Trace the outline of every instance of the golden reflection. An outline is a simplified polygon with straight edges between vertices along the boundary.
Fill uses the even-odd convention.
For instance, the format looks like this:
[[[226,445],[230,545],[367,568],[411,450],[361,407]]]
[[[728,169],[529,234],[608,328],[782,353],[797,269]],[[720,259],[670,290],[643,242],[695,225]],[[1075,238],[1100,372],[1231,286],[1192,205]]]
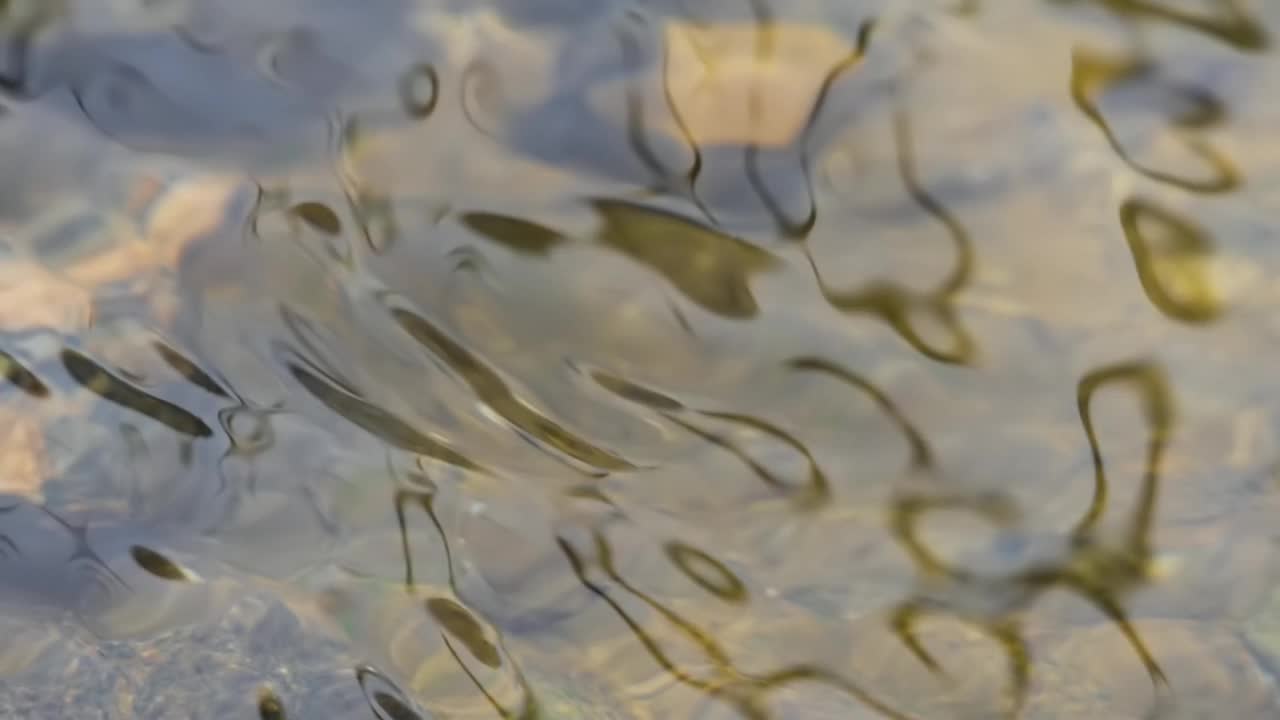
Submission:
[[[974,259],[972,242],[968,232],[954,216],[922,186],[916,174],[909,117],[906,111],[898,110],[894,118],[894,137],[900,177],[911,198],[921,209],[944,227],[955,251],[955,259],[950,272],[931,292],[916,291],[892,281],[878,281],[860,289],[845,291],[834,290],[824,280],[812,254],[806,251],[818,288],[829,305],[846,314],[869,313],[880,318],[912,347],[926,356],[939,362],[964,365],[972,361],[976,353],[975,342],[958,318],[954,302],[955,296],[968,284],[973,273]],[[928,314],[942,326],[950,337],[949,343],[940,347],[925,338],[914,323],[918,313]]]
[[[1222,102],[1212,91],[1189,84],[1174,83],[1160,76],[1159,66],[1152,61],[1131,56],[1117,57],[1079,48],[1073,52],[1070,91],[1075,106],[1102,132],[1115,153],[1131,168],[1148,178],[1194,193],[1221,193],[1236,189],[1241,183],[1240,173],[1233,161],[1194,132],[1218,127],[1225,121],[1226,109]],[[1179,132],[1188,151],[1206,164],[1209,172],[1204,178],[1187,177],[1147,166],[1132,155],[1113,128],[1102,106],[1107,93],[1144,90],[1156,90],[1169,96],[1173,105],[1186,107],[1167,119],[1171,128]]]
[[[997,493],[921,495],[903,493],[893,503],[891,530],[917,566],[922,578],[916,592],[893,609],[890,622],[893,630],[918,659],[933,672],[944,673],[942,666],[915,637],[914,626],[925,614],[953,615],[979,626],[1003,647],[1009,658],[1011,681],[1010,716],[1020,715],[1030,682],[1031,660],[1021,630],[1021,617],[1047,590],[1064,589],[1082,596],[1118,627],[1142,661],[1161,700],[1171,691],[1164,673],[1132,625],[1123,608],[1121,599],[1155,579],[1158,568],[1150,542],[1161,462],[1174,422],[1173,402],[1162,368],[1150,361],[1108,365],[1087,373],[1077,384],[1077,404],[1094,468],[1094,490],[1090,505],[1066,537],[1053,539],[1058,548],[1048,557],[1034,559],[1024,567],[1004,574],[978,573],[943,560],[920,539],[917,525],[926,513],[937,511],[966,511],[1006,529],[1019,514],[1009,497]],[[1137,394],[1148,431],[1146,466],[1128,527],[1117,537],[1104,536],[1097,527],[1108,500],[1108,483],[1091,413],[1091,401],[1100,389],[1114,385],[1131,387]]]
[[[592,545],[589,551],[577,548],[562,536],[556,539],[579,581],[589,590],[604,601],[640,644],[653,661],[677,682],[734,707],[745,719],[764,720],[774,717],[766,702],[770,693],[795,683],[806,682],[820,684],[845,693],[884,716],[898,720],[907,720],[908,716],[894,709],[852,681],[831,670],[812,664],[795,664],[765,673],[747,673],[737,667],[724,647],[710,633],[629,582],[615,567],[611,546],[601,530],[593,529],[590,534]],[[636,599],[697,648],[711,666],[711,677],[701,676],[683,668],[673,661],[661,644],[623,604],[618,596],[622,594]],[[604,575],[599,580],[591,577],[596,569]]]

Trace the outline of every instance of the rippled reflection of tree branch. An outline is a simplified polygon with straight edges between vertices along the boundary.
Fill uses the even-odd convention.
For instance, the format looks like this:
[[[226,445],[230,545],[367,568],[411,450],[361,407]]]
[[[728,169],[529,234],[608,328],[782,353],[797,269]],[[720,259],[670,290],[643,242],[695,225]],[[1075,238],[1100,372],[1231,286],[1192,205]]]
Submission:
[[[33,372],[26,367],[15,357],[11,353],[0,350],[0,377],[2,377],[24,393],[35,398],[45,398],[49,396],[49,389]]]
[[[390,198],[385,191],[374,188],[358,177],[358,173],[350,166],[352,153],[362,139],[363,125],[360,119],[353,116],[342,122],[338,142],[338,154],[341,160],[338,176],[347,205],[366,244],[371,252],[378,255],[386,253],[399,241],[400,229]],[[434,110],[436,99],[433,95],[430,107],[423,111],[428,114]],[[417,120],[425,120],[425,114]]]
[[[11,537],[6,533],[0,533],[0,543],[9,548],[9,551],[5,551],[0,547],[0,557],[8,558],[23,555],[22,551]],[[16,502],[10,505],[0,506],[0,515],[4,515],[15,511],[22,506],[22,502]]]
[[[860,289],[842,292],[833,290],[825,281],[811,252],[806,247],[806,253],[820,291],[829,305],[844,313],[870,313],[882,319],[916,350],[936,361],[952,364],[968,364],[976,351],[974,341],[959,320],[953,302],[954,298],[968,283],[973,272],[974,256],[971,237],[958,219],[924,188],[916,175],[909,115],[899,108],[894,117],[894,134],[900,176],[909,195],[921,209],[944,227],[956,253],[951,271],[934,290],[927,292],[914,291],[894,281],[878,281]],[[911,320],[911,312],[923,310],[934,315],[949,331],[952,341],[950,348],[937,348],[921,337]]]
[[[703,409],[690,408],[674,397],[600,370],[590,372],[591,378],[602,388],[622,398],[655,411],[663,418],[690,433],[733,454],[767,485],[792,497],[802,509],[815,509],[830,500],[830,482],[809,449],[795,437],[765,420],[744,414]],[[808,482],[801,489],[790,485],[751,457],[732,440],[685,419],[681,415],[694,415],[744,426],[765,434],[791,447],[804,457],[808,466]],[[932,466],[932,453],[925,438],[888,395],[869,380],[833,362],[815,357],[796,357],[785,363],[790,370],[826,374],[854,387],[868,396],[905,437],[909,447],[909,464],[914,470]]]
[[[64,369],[79,384],[112,404],[136,412],[160,423],[181,434],[196,438],[207,438],[213,435],[212,428],[201,419],[181,406],[146,392],[116,376],[95,360],[72,348],[64,348],[60,355]]]
[[[1148,361],[1107,365],[1085,375],[1077,385],[1077,403],[1094,470],[1094,490],[1089,507],[1065,538],[1051,538],[1058,546],[1050,557],[1032,560],[1026,567],[1006,574],[980,574],[943,560],[919,538],[917,524],[927,512],[965,510],[1004,527],[1018,512],[1006,496],[996,493],[925,495],[903,494],[895,500],[891,525],[894,533],[923,575],[918,591],[893,609],[890,624],[914,655],[931,670],[942,673],[941,665],[915,636],[914,625],[926,614],[954,616],[979,626],[1002,645],[1009,657],[1012,686],[1012,714],[1016,716],[1024,704],[1031,671],[1030,658],[1020,627],[1020,618],[1045,592],[1057,588],[1072,591],[1091,603],[1120,629],[1143,663],[1161,700],[1169,689],[1166,676],[1130,622],[1122,606],[1122,598],[1149,583],[1157,573],[1150,539],[1161,461],[1174,421],[1173,401],[1161,367]],[[1090,409],[1094,395],[1109,385],[1131,386],[1138,395],[1148,435],[1145,469],[1128,527],[1119,538],[1104,537],[1096,527],[1108,501],[1108,483]]]
[[[300,359],[286,363],[287,369],[297,382],[313,397],[342,418],[392,446],[429,457],[462,468],[481,473],[489,473],[487,469],[447,445],[420,431],[411,424],[359,395],[346,390],[314,366]]]
[[[745,426],[763,433],[790,446],[804,457],[809,468],[807,484],[800,488],[793,487],[751,457],[731,439],[683,420],[671,413],[661,413],[665,419],[697,437],[734,455],[758,478],[772,489],[792,498],[799,508],[812,509],[826,504],[830,497],[829,481],[809,450],[796,438],[767,422],[747,416],[725,413],[701,412],[702,415]]]
[[[411,67],[401,76],[398,87],[401,104],[407,116],[418,120],[422,120],[430,116],[435,109],[439,98],[439,82],[438,73],[432,65],[425,63],[420,63]],[[420,97],[419,80],[425,81],[427,88],[425,98]]]
[[[788,367],[794,370],[804,372],[816,372],[829,375],[859,390],[868,396],[897,427],[907,441],[910,452],[909,462],[912,469],[924,469],[933,466],[932,451],[925,437],[903,413],[893,400],[882,390],[869,380],[831,361],[816,357],[797,357],[787,363]]]
[[[86,560],[89,564],[89,572],[93,580],[101,585],[105,591],[110,591],[110,580],[115,580],[124,590],[130,590],[131,586],[93,549],[88,537],[89,525],[73,525],[44,505],[37,505],[39,509],[62,526],[72,538],[74,549],[66,561],[69,566],[79,560]]]
[[[740,413],[690,408],[669,395],[598,370],[591,373],[592,379],[604,389],[622,398],[654,411],[664,419],[691,434],[734,455],[763,483],[789,497],[802,509],[814,509],[826,503],[830,498],[829,481],[810,451],[800,440],[768,421]],[[746,427],[766,435],[787,445],[804,457],[808,467],[808,478],[805,485],[798,488],[789,484],[754,459],[733,440],[693,422],[681,416],[692,415]]]
[[[400,534],[405,567],[405,592],[412,594],[416,585],[409,541],[406,508],[414,503],[427,514],[438,535],[445,558],[448,584],[455,597],[463,597],[458,586],[452,551],[446,533],[435,508],[437,489],[433,481],[421,473],[411,476],[412,487],[402,487],[396,491],[393,502]],[[518,713],[512,711],[493,696],[461,657],[446,634],[441,630],[441,639],[454,660],[493,709],[503,718],[517,717],[521,720],[535,720],[540,717],[538,701],[522,670],[506,648],[502,631],[498,629],[496,642],[508,659],[511,669],[524,697],[522,708]],[[454,614],[466,613],[468,623],[478,627],[478,623],[463,606],[452,600],[448,600]],[[488,666],[497,668],[498,662],[473,649],[472,653]],[[431,612],[437,623],[448,626],[439,612]],[[458,633],[465,639],[469,633],[474,634],[478,630],[468,630]],[[428,610],[433,608],[428,600]]]
[[[760,720],[772,717],[765,702],[770,692],[799,681],[811,681],[840,690],[887,717],[906,720],[907,716],[893,709],[851,681],[831,671],[809,664],[797,664],[764,674],[749,674],[736,667],[725,648],[708,633],[686,618],[628,582],[615,568],[611,547],[601,531],[593,530],[591,534],[595,556],[594,563],[605,573],[607,580],[657,614],[685,638],[694,644],[714,667],[715,676],[709,679],[697,677],[682,669],[671,659],[658,641],[623,606],[606,585],[588,578],[588,558],[561,536],[556,540],[581,583],[610,607],[655,662],[679,683],[732,705],[745,717]]]
[[[628,78],[625,83],[625,118],[627,142],[633,153],[655,178],[650,187],[651,192],[661,193],[669,190],[670,181],[669,174],[648,143],[644,118],[644,100],[635,78]],[[672,112],[678,130],[683,135],[693,154],[693,160],[690,166],[679,179],[679,190],[688,195],[689,199],[708,220],[714,223],[714,217],[697,196],[694,188],[703,166],[702,153],[687,126],[676,112]],[[633,65],[640,63],[641,49],[638,41],[620,26],[615,34],[623,53],[624,62]],[[670,48],[664,42],[662,50],[662,67],[664,74],[669,61]],[[665,101],[674,109],[674,101],[668,85],[664,82],[663,87]],[[624,16],[631,21],[640,22],[644,16],[637,12],[629,12]]]
[[[1210,167],[1212,173],[1205,178],[1190,178],[1148,167],[1134,158],[1124,146],[1107,120],[1100,106],[1100,96],[1110,90],[1130,83],[1145,84],[1165,90],[1188,105],[1188,109],[1169,118],[1170,125],[1181,130],[1204,130],[1222,125],[1228,112],[1222,101],[1210,90],[1189,84],[1175,84],[1158,77],[1158,68],[1152,61],[1132,57],[1112,58],[1079,48],[1073,53],[1070,90],[1073,103],[1102,133],[1115,153],[1133,170],[1153,180],[1191,192],[1204,193],[1221,193],[1236,189],[1242,181],[1235,162],[1198,136],[1186,138],[1183,143],[1191,153]]]
[[[806,239],[817,223],[817,208],[813,193],[808,153],[806,146],[836,83],[850,71],[858,66],[866,55],[875,25],[874,21],[867,21],[860,25],[854,50],[834,65],[825,76],[798,139],[792,145],[797,150],[801,174],[809,204],[809,210],[805,217],[798,221],[787,218],[786,212],[775,199],[765,184],[759,168],[759,144],[751,143],[744,150],[746,176],[754,191],[774,220],[775,225],[784,238],[798,240]],[[773,22],[767,9],[761,0],[752,0],[759,24],[756,58],[757,64],[764,64],[772,44],[768,25]],[[755,83],[749,96],[749,109],[753,122],[764,111],[760,85]]]
[[[10,36],[6,44],[8,73],[0,73],[0,89],[15,99],[28,100],[39,96],[43,90],[31,87],[31,54],[39,34],[47,29],[66,13],[66,0],[45,0],[37,3],[22,3],[6,2],[0,5],[0,23],[13,26],[5,34]]]
[[[399,488],[395,493],[393,502],[402,543],[402,548],[405,566],[405,589],[412,589],[415,584],[412,556],[409,541],[406,507],[414,503],[425,512],[438,533],[444,555],[449,586],[457,593],[457,589],[452,552],[444,529],[436,513],[434,505],[436,494],[434,483],[424,476],[419,476],[420,489]]]
[[[599,477],[610,472],[637,470],[635,465],[608,449],[594,444],[558,423],[515,394],[497,371],[425,317],[408,308],[392,306],[390,313],[397,323],[426,351],[443,362],[462,379],[477,397],[525,437],[534,440],[534,446],[571,469],[591,477]],[[568,460],[587,466],[586,470]]]
[[[397,685],[386,675],[372,666],[361,664],[355,668],[356,679],[370,708],[380,720],[422,720],[423,716],[412,707],[413,703]],[[375,689],[375,683],[381,683],[386,689]]]
[[[1204,324],[1219,319],[1224,310],[1202,265],[1214,255],[1214,244],[1209,232],[1193,220],[1162,207],[1149,199],[1134,196],[1122,203],[1119,213],[1120,223],[1132,256],[1143,291],[1154,306],[1166,316],[1188,324]],[[1181,298],[1170,292],[1161,277],[1161,265],[1173,266],[1168,270],[1176,271],[1185,291],[1190,284],[1190,297]],[[1153,241],[1143,229],[1143,220],[1158,225],[1166,236],[1164,248],[1153,247]],[[1163,254],[1169,263],[1160,263]]]
[[[1216,16],[1198,15],[1176,7],[1162,0],[1048,0],[1051,4],[1065,5],[1088,1],[1122,16],[1136,18],[1149,18],[1185,28],[1214,38],[1239,50],[1250,52],[1260,52],[1270,47],[1270,37],[1261,22],[1244,10],[1238,0],[1211,0],[1222,12]]]

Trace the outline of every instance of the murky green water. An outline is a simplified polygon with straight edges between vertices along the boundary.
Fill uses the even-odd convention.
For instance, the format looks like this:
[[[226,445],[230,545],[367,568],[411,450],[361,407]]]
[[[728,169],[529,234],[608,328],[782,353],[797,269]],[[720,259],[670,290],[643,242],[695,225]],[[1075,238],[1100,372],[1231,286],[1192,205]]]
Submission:
[[[1280,7],[1260,0],[817,1],[336,0],[0,2],[0,184],[0,633],[0,716],[31,719],[682,718],[1272,718],[1280,716],[1279,382],[1269,363],[1280,343],[1276,126],[1280,128]]]

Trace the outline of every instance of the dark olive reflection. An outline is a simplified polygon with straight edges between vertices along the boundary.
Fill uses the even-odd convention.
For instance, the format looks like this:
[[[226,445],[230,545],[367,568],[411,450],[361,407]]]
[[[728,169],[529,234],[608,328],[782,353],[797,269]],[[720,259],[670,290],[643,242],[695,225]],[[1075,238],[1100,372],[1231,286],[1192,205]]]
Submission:
[[[483,626],[468,610],[454,600],[443,597],[433,597],[426,601],[425,606],[433,618],[454,638],[465,646],[473,657],[488,667],[497,669],[502,663],[496,646],[485,637]]]
[[[304,202],[293,206],[290,210],[291,214],[304,222],[309,226],[329,236],[338,236],[342,230],[341,221],[333,210],[320,202]]]
[[[657,194],[672,192],[688,196],[704,215],[709,215],[692,190],[703,167],[702,150],[693,142],[691,134],[682,119],[672,112],[679,132],[692,153],[691,163],[683,173],[678,174],[666,168],[649,140],[644,115],[644,95],[639,76],[633,75],[625,80],[626,105],[625,134],[627,147],[651,176],[650,189]],[[627,67],[638,67],[644,63],[643,52],[640,41],[629,32],[630,28],[625,22],[616,26],[615,35],[622,53],[622,66]],[[625,15],[627,20],[636,20],[639,25],[644,24],[639,13]],[[667,104],[672,104],[669,92],[664,86]],[[666,62],[664,46],[664,67]]]
[[[68,347],[61,352],[62,364],[70,376],[78,383],[111,403],[141,414],[165,425],[177,432],[195,438],[204,438],[212,436],[212,429],[201,419],[178,405],[149,394],[112,374],[101,365],[87,356]]]
[[[667,421],[711,445],[731,453],[749,469],[754,476],[781,495],[790,498],[798,509],[813,510],[825,504],[830,498],[830,488],[828,479],[809,449],[796,437],[771,422],[746,414],[712,410],[688,408],[678,401],[658,391],[643,387],[633,382],[598,369],[590,371],[590,376],[603,388],[625,399],[653,410]],[[707,419],[748,428],[768,436],[792,448],[805,459],[808,469],[805,483],[797,486],[788,482],[750,456],[748,452],[731,439],[707,427],[701,421]]]
[[[656,410],[672,412],[685,410],[684,404],[677,400],[660,392],[625,379],[600,370],[592,370],[589,376],[602,388],[624,399]]]
[[[860,686],[831,670],[811,664],[796,664],[765,673],[750,673],[742,670],[733,663],[726,649],[708,632],[665,605],[656,598],[638,589],[619,573],[614,563],[611,545],[601,530],[595,528],[590,534],[592,548],[579,548],[563,537],[557,538],[557,542],[580,582],[603,601],[635,637],[648,655],[676,681],[732,706],[746,718],[760,719],[773,718],[767,703],[768,694],[796,683],[816,683],[847,694],[885,717],[902,720],[909,717],[884,703]],[[684,669],[671,659],[662,645],[626,608],[620,595],[629,596],[641,603],[698,649],[710,667],[710,675]]]
[[[1176,109],[1168,112],[1170,125],[1181,130],[1205,130],[1221,125],[1226,117],[1226,107],[1210,90],[1188,84],[1174,83],[1161,76],[1158,66],[1151,61],[1132,56],[1116,57],[1078,48],[1073,52],[1070,91],[1076,107],[1101,130],[1114,151],[1127,165],[1148,178],[1192,192],[1205,193],[1222,193],[1238,188],[1242,179],[1234,162],[1202,138],[1193,136],[1183,141],[1187,150],[1205,164],[1208,172],[1202,177],[1187,177],[1147,166],[1136,159],[1119,139],[1102,106],[1106,95],[1144,90],[1155,90],[1167,96]],[[1138,109],[1145,110],[1146,101]]]
[[[402,106],[409,117],[421,120],[431,115],[435,108],[439,98],[439,79],[436,69],[428,64],[419,64],[412,67],[402,75],[399,86],[399,92]]]
[[[285,362],[287,369],[304,389],[328,408],[353,424],[394,447],[427,456],[458,467],[477,472],[487,472],[486,469],[447,445],[414,428],[410,423],[362,397],[336,379],[295,355],[293,360]]]
[[[919,430],[902,412],[888,395],[871,381],[852,371],[826,359],[812,356],[792,358],[787,364],[790,369],[802,372],[814,372],[827,375],[853,387],[869,397],[900,431],[908,444],[910,466],[916,470],[931,467],[933,463],[932,451],[927,441]]]
[[[793,240],[802,240],[807,238],[817,223],[818,211],[812,188],[809,148],[815,127],[829,101],[837,83],[860,64],[868,50],[876,25],[873,19],[860,24],[854,51],[835,63],[827,72],[801,132],[785,152],[797,155],[809,209],[803,218],[788,218],[785,210],[767,187],[760,169],[761,148],[753,143],[744,149],[746,174],[750,185],[769,213],[782,237]],[[767,55],[772,14],[763,0],[752,0],[751,5],[757,21],[758,44],[757,51],[762,56]],[[759,116],[766,100],[759,83],[752,87],[749,111]]]
[[[778,268],[781,259],[763,249],[706,225],[665,210],[616,199],[595,199],[591,204],[603,222],[596,235],[598,241],[661,275],[686,298],[708,311],[730,319],[754,318],[760,310],[750,287],[751,276]]]
[[[729,452],[735,456],[761,481],[784,496],[790,496],[799,509],[815,509],[827,503],[830,498],[830,489],[827,477],[807,447],[791,434],[766,421],[747,415],[709,411],[697,411],[704,417],[748,427],[771,437],[791,447],[803,456],[808,467],[806,482],[799,486],[793,486],[754,459],[734,441],[716,432],[683,420],[671,413],[662,413],[667,420],[706,442]]]
[[[1077,387],[1078,410],[1090,450],[1094,473],[1094,490],[1090,506],[1066,537],[1048,539],[1060,547],[1055,555],[1006,574],[977,573],[944,561],[920,539],[917,526],[925,514],[937,511],[967,511],[1004,527],[1014,521],[1018,509],[1002,494],[900,494],[893,506],[891,528],[922,574],[917,592],[893,609],[892,628],[922,663],[935,672],[943,672],[942,666],[916,638],[914,626],[926,614],[943,614],[966,620],[982,628],[1003,647],[1009,657],[1011,680],[1011,716],[1017,716],[1024,704],[1030,680],[1031,661],[1018,616],[1051,589],[1071,591],[1092,604],[1120,629],[1140,658],[1161,698],[1170,692],[1167,677],[1128,619],[1122,604],[1123,598],[1148,584],[1154,578],[1154,554],[1150,541],[1162,457],[1174,424],[1173,401],[1162,368],[1148,361],[1106,365],[1083,376]],[[1126,529],[1116,537],[1106,535],[1097,527],[1108,501],[1108,483],[1091,413],[1092,399],[1099,390],[1114,385],[1129,387],[1137,393],[1148,431],[1147,457],[1139,493]]]
[[[594,199],[590,204],[603,221],[594,236],[598,242],[664,277],[682,295],[705,310],[730,319],[747,319],[759,315],[759,307],[750,287],[752,276],[775,269],[781,265],[781,259],[766,250],[710,226],[667,210],[619,199]],[[559,231],[528,220],[494,213],[468,212],[460,216],[461,223],[474,232],[512,251],[531,256],[544,256],[571,239]]]
[[[554,421],[514,394],[496,370],[425,318],[406,308],[395,307],[390,310],[392,316],[409,335],[458,374],[475,395],[518,430],[537,441],[539,448],[550,448],[594,469],[591,475],[605,472],[633,470],[636,466],[609,450],[595,445]],[[563,458],[553,452],[548,454],[564,463]],[[581,471],[576,465],[568,464],[571,468]]]
[[[379,720],[427,720],[427,716],[413,708],[413,703],[397,685],[384,674],[370,666],[361,666],[356,668],[356,677],[370,709]]]
[[[712,410],[690,408],[669,395],[599,369],[591,369],[588,374],[600,387],[624,399],[652,410],[669,422],[710,444],[732,453],[760,480],[783,495],[791,497],[799,509],[817,509],[830,499],[829,480],[808,449],[799,439],[768,421],[744,414]],[[792,358],[785,365],[789,370],[827,375],[853,387],[869,397],[902,434],[909,448],[908,466],[916,470],[933,466],[932,451],[923,435],[885,392],[865,378],[831,361],[811,356]],[[764,434],[793,448],[805,459],[809,470],[806,484],[799,486],[791,485],[755,460],[733,441],[698,422],[694,418],[708,419],[743,426]]]
[[[34,373],[19,362],[12,354],[0,350],[0,375],[20,390],[31,397],[44,398],[49,396],[49,389]]]
[[[359,180],[349,171],[340,173],[343,184],[343,192],[355,225],[370,251],[377,255],[384,254],[398,243],[401,233],[401,228],[388,188],[381,188]],[[351,168],[353,150],[362,144],[367,124],[354,114],[342,123],[339,139],[339,151],[343,168]]]
[[[6,559],[21,557],[23,554],[16,541],[6,533],[0,533],[0,559]],[[20,501],[16,501],[11,504],[5,505],[0,505],[0,515],[5,515],[16,511],[25,505]]]
[[[735,604],[745,603],[748,599],[746,586],[729,568],[706,552],[679,541],[669,541],[663,545],[668,558],[683,574],[700,587],[724,602]]]
[[[75,564],[79,561],[88,561],[83,567],[90,576],[90,582],[109,592],[114,584],[125,591],[132,587],[94,550],[88,536],[89,525],[74,525],[42,504],[39,508],[62,527],[72,539],[73,550],[66,560],[67,565]]]
[[[58,21],[66,13],[61,3],[36,3],[2,2],[0,6],[0,21],[5,29],[4,45],[5,53],[3,68],[0,68],[0,90],[16,99],[33,99],[44,89],[30,86],[32,60],[31,55],[40,35]]]
[[[231,398],[230,393],[208,373],[201,368],[192,360],[167,343],[157,340],[152,345],[164,362],[186,380],[210,394],[222,398]]]
[[[270,689],[264,687],[259,691],[258,706],[258,713],[260,720],[287,720],[287,716],[282,702],[276,694]]]
[[[483,212],[466,212],[459,217],[460,222],[469,229],[513,251],[528,255],[545,256],[554,248],[569,239],[555,230],[533,222],[510,216]]]
[[[955,297],[969,282],[973,272],[974,260],[972,242],[968,232],[954,216],[922,186],[916,175],[909,118],[905,111],[898,110],[894,118],[894,137],[900,177],[910,197],[923,211],[943,226],[954,248],[955,258],[951,270],[931,292],[915,291],[897,282],[882,280],[854,290],[837,291],[826,283],[812,254],[807,254],[821,294],[830,306],[846,314],[871,314],[885,322],[916,351],[938,362],[963,365],[972,362],[977,346],[958,318],[953,302]],[[941,345],[929,341],[918,329],[916,322],[921,313],[931,316],[947,333],[949,340]]]
[[[538,703],[523,673],[517,665],[510,668],[520,687],[524,700],[521,710],[516,713],[505,706],[492,695],[459,654],[449,636],[457,638],[477,660],[491,668],[501,667],[502,634],[497,635],[497,646],[486,638],[481,624],[470,611],[452,599],[436,597],[429,600],[426,605],[428,612],[448,631],[440,636],[457,665],[500,717],[534,720],[540,717]],[[414,584],[414,573],[408,534],[407,507],[415,504],[427,514],[437,533],[445,556],[449,588],[457,595],[459,591],[451,547],[434,505],[436,494],[434,483],[424,475],[415,475],[409,479],[416,489],[400,489],[394,496],[395,511],[400,534],[405,565],[405,586],[411,590]]]
[[[186,570],[176,563],[155,550],[139,545],[132,545],[130,549],[130,555],[139,566],[151,574],[162,579],[174,581],[189,581],[191,577]]]
[[[400,489],[395,493],[393,501],[402,547],[402,553],[405,569],[404,587],[410,591],[415,584],[413,557],[409,542],[409,529],[407,511],[410,505],[416,505],[426,513],[434,526],[441,541],[441,546],[445,555],[449,586],[456,592],[457,588],[453,556],[448,538],[434,508],[435,498],[434,486],[424,477],[426,487],[421,490]]]
[[[1134,19],[1149,19],[1185,28],[1216,39],[1242,51],[1255,52],[1266,50],[1270,44],[1270,38],[1262,23],[1246,11],[1241,0],[1204,0],[1195,4],[1207,10],[1198,13],[1184,9],[1178,0],[1048,0],[1048,2],[1061,5],[1094,4],[1120,15]]]
[[[1146,199],[1134,197],[1124,202],[1120,209],[1120,221],[1133,258],[1141,285],[1147,297],[1160,312],[1173,319],[1192,324],[1201,324],[1213,321],[1221,316],[1223,309],[1202,264],[1213,255],[1214,246],[1208,232],[1189,218],[1181,216]],[[1179,291],[1171,293],[1167,286],[1172,280]],[[1155,233],[1149,233],[1153,224]]]

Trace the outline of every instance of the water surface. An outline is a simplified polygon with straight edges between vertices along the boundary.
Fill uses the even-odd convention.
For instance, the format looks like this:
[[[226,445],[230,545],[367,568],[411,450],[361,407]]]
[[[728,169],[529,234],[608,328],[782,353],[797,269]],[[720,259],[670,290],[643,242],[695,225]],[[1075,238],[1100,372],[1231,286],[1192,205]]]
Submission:
[[[0,618],[19,640],[0,653],[0,707],[10,717],[481,718],[1270,718],[1280,714],[1276,507],[1280,388],[1268,363],[1277,348],[1276,164],[1268,142],[1280,115],[1276,9],[1242,0],[707,1],[425,0],[105,3],[1,3],[0,150],[7,163],[0,200]]]

